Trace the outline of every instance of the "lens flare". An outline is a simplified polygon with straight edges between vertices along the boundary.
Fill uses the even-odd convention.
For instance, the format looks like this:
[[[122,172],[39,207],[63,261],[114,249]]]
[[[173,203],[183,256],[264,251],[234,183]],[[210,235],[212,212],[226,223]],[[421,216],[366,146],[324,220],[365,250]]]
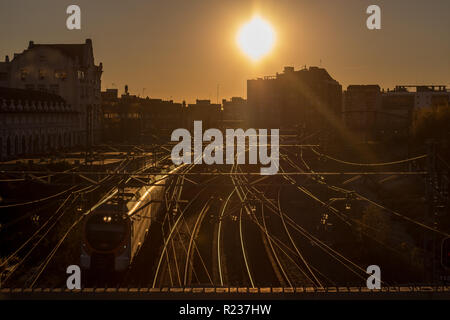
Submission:
[[[250,21],[242,26],[237,35],[237,43],[241,50],[247,55],[254,61],[257,61],[270,52],[274,45],[275,41],[275,33],[272,28],[270,24],[258,16],[256,16]]]

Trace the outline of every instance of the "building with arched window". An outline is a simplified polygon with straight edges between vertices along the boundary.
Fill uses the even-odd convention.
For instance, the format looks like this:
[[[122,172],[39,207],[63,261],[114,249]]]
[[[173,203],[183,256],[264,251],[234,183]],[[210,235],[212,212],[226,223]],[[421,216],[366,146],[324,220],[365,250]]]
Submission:
[[[92,43],[91,39],[86,39],[85,43],[77,44],[36,44],[31,40],[28,47],[21,53],[15,53],[13,59],[6,57],[4,62],[0,62],[0,87],[23,89],[29,91],[37,91],[60,96],[64,101],[65,105],[71,113],[70,119],[71,123],[70,127],[72,131],[66,134],[67,140],[71,139],[71,143],[78,145],[92,144],[100,141],[102,113],[101,108],[101,86],[102,64],[95,65]],[[39,149],[46,148],[56,148],[67,143],[63,141],[64,133],[60,134],[55,132],[38,133],[39,138],[33,138],[33,151],[35,147],[34,139],[38,139],[35,146],[39,145]],[[16,155],[18,150],[22,153],[22,135],[17,136],[18,141],[16,149],[15,136],[10,133],[11,148]],[[46,124],[58,122],[55,115],[46,114],[42,121],[50,121]],[[23,101],[26,97],[18,97],[18,101]],[[25,139],[25,146],[31,143]]]
[[[75,145],[76,136],[78,131],[77,120],[78,113],[70,108],[63,98],[57,95],[44,92],[0,87],[0,159],[5,160],[20,156],[34,154],[43,153],[62,148],[68,148]],[[46,141],[44,141],[44,137],[49,137]],[[65,141],[61,138],[65,136]]]

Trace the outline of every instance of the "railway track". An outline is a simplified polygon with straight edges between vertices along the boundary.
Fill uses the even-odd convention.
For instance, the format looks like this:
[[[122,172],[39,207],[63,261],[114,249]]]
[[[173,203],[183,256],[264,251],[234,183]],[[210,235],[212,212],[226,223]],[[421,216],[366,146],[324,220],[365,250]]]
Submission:
[[[98,189],[104,184],[112,180],[112,176],[107,176],[102,179],[100,184],[86,187],[79,184],[70,188],[70,193],[50,216],[34,231],[32,235],[12,252],[8,256],[2,263],[0,267],[7,271],[2,280],[3,285],[13,284],[15,286],[26,286],[35,282],[33,272],[31,275],[26,270],[29,266],[28,260],[32,260],[31,263],[36,264],[43,265],[48,257],[41,253],[46,249],[42,247],[48,245],[50,239],[55,238],[56,227],[61,224],[63,219],[68,220],[67,212],[76,212],[81,199],[90,193],[92,193]],[[130,162],[123,160],[115,169],[120,170],[127,166]],[[43,273],[40,270],[38,274]],[[39,248],[39,253],[36,252]],[[48,254],[51,255],[53,251]]]
[[[260,214],[262,218],[262,225],[258,219],[258,203],[253,202],[257,197],[254,190],[248,187],[248,182],[245,177],[237,175],[232,178],[236,190],[242,205],[242,209],[239,215],[239,229],[240,233],[241,247],[248,276],[253,287],[262,284],[267,284],[267,281],[271,281],[272,286],[276,282],[281,285],[292,284],[288,276],[281,258],[273,244],[273,240],[265,222],[264,210],[264,206],[260,204]],[[256,281],[256,276],[252,276],[252,272],[246,248],[245,237],[242,230],[242,224],[247,221],[249,221],[257,231],[261,239],[263,250],[261,251],[266,253],[267,265],[269,265],[273,274],[272,278],[267,272],[264,280],[260,275]],[[262,257],[256,257],[254,264],[257,265],[264,261]],[[245,211],[247,218],[245,222],[242,217],[242,211]],[[236,164],[234,167],[234,172],[242,171]]]
[[[164,215],[164,219],[161,227],[163,231],[163,242],[161,251],[157,259],[156,270],[153,276],[152,287],[160,287],[166,285],[165,278],[173,279],[172,274],[176,271],[177,279],[179,276],[178,286],[182,286],[185,277],[179,266],[178,260],[182,261],[181,265],[186,265],[190,259],[187,258],[188,252],[195,251],[196,246],[193,240],[190,240],[191,246],[190,250],[185,246],[184,235],[188,235],[189,239],[192,239],[192,233],[185,216],[189,210],[191,206],[198,202],[197,200],[205,191],[208,187],[204,186],[193,195],[185,207],[177,206],[177,211],[175,216],[170,210],[173,206],[169,204],[168,209]],[[173,192],[171,190],[172,198],[180,199],[185,179],[177,179]],[[182,172],[188,172],[192,170],[194,166],[185,167],[187,168]],[[176,247],[175,243],[177,237],[181,245]],[[175,268],[172,272],[173,266],[175,263]],[[164,231],[166,227],[168,231]],[[172,248],[172,252],[168,251]]]

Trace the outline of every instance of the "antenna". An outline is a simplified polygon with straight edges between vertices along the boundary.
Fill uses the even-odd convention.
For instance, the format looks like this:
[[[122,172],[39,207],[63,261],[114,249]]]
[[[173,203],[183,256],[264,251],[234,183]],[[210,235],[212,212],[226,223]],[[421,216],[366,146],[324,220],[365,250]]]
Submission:
[[[216,104],[219,104],[219,92],[220,84],[217,84],[217,99]]]

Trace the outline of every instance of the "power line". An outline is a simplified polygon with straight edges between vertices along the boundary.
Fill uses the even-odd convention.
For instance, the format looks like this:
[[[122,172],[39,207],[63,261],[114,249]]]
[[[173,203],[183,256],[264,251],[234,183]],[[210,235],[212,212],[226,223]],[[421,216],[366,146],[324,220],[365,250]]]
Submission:
[[[423,228],[427,229],[427,230],[435,232],[447,237],[450,236],[450,234],[447,233],[431,227],[425,224],[410,218],[377,203],[372,200],[369,199],[356,192],[355,192],[338,187],[329,185],[325,182],[321,181],[317,183],[326,185],[328,189],[329,188],[335,191],[339,191],[339,192],[347,194],[350,192],[352,192],[359,197],[364,200],[397,216],[405,220]],[[312,170],[306,163],[302,156],[302,160],[307,167],[312,171]],[[420,157],[423,158],[427,156],[425,155]],[[314,178],[312,179],[316,181]]]
[[[87,171],[85,172],[75,172],[71,173],[55,172],[55,174],[68,175],[74,176],[81,175],[93,175],[100,176],[104,175],[138,177],[145,178],[162,175],[173,176],[239,176],[262,176],[261,172],[238,172],[234,173],[226,172],[197,172],[175,173],[164,173],[160,172],[156,173],[146,173],[120,172],[97,172]],[[339,172],[317,172],[313,173],[309,172],[297,172],[277,173],[271,174],[271,176],[294,175],[306,176],[319,174],[322,175],[395,175],[427,175],[428,171],[418,171],[414,172],[404,171],[358,171],[353,171],[347,172],[341,171]],[[11,174],[24,174],[29,172],[19,171],[9,171],[11,172],[0,171],[0,174],[10,173]],[[31,173],[37,173],[36,171]]]
[[[28,205],[41,202],[55,198],[59,196],[72,190],[78,186],[73,186],[68,189],[53,195],[43,198],[31,201],[26,202],[18,203],[7,205],[2,205],[1,204],[0,209],[6,208],[10,208],[15,207]]]
[[[325,154],[319,152],[313,148],[310,148],[315,154],[321,157],[324,157],[337,162],[349,165],[358,166],[367,166],[371,167],[378,166],[385,166],[399,164],[422,159],[427,157],[427,155],[423,155],[411,158],[396,161],[380,163],[358,163],[350,162],[338,159]]]
[[[319,248],[332,257],[358,276],[363,279],[365,278],[359,274],[347,264],[353,265],[356,269],[361,271],[365,274],[365,270],[349,259],[337,251],[333,249],[317,238],[308,232],[289,217],[289,216],[285,215],[288,222],[293,228],[299,232],[306,238],[317,245]],[[275,208],[272,208],[266,204],[267,208],[276,214],[280,216],[281,212],[277,212],[278,208],[270,201],[272,200],[267,199],[264,194],[260,194],[265,201],[265,202],[273,206]],[[254,186],[250,187],[260,193],[258,189],[257,190]],[[340,260],[339,257],[345,260],[348,264]],[[256,193],[252,193],[257,197],[258,197]],[[259,224],[257,221],[257,225],[262,228]]]

